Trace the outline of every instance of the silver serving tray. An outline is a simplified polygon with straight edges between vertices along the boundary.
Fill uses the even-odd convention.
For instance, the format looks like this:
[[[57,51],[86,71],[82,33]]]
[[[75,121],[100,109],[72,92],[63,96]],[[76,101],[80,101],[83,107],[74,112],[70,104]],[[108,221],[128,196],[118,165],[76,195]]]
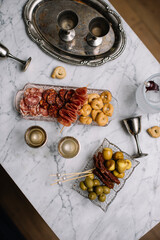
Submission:
[[[132,167],[128,170],[125,171],[125,175],[124,178],[119,178],[120,182],[120,184],[114,184],[114,188],[110,190],[110,193],[106,195],[106,200],[105,202],[101,202],[96,199],[92,201],[95,205],[99,206],[104,212],[106,212],[109,206],[113,201],[117,195],[120,190],[122,189],[126,182],[126,181],[131,175],[136,167],[138,166],[139,162],[130,156],[130,155],[123,151],[117,146],[105,138],[102,143],[93,155],[96,154],[97,156],[98,152],[103,152],[103,148],[110,148],[113,150],[113,154],[114,153],[118,151],[123,152],[124,158],[130,160],[132,163]],[[83,191],[79,186],[81,181],[85,180],[82,178],[76,180],[75,181],[72,187],[75,190],[80,194],[85,197],[88,198],[88,193],[87,191]],[[86,165],[82,171],[85,171],[94,168],[94,166],[93,157],[89,159]],[[103,186],[104,184],[100,181]],[[96,176],[94,177],[97,179],[98,179]]]
[[[105,2],[101,0],[29,0],[26,4],[24,8],[24,19],[26,26],[28,34],[32,40],[38,44],[43,51],[49,54],[59,60],[71,64],[93,66],[99,66],[109,61],[116,59],[123,51],[125,47],[126,43],[126,35],[123,29],[120,17],[119,17],[115,11],[111,10],[109,6]],[[66,42],[62,41],[59,37],[59,31],[60,29],[57,22],[57,17],[59,13],[63,10],[69,10],[67,9],[74,11],[78,16],[79,22],[76,28],[76,34],[75,39],[70,42]],[[97,47],[93,47],[89,46],[86,40],[86,37],[88,33],[88,25],[90,21],[94,18],[99,16],[104,17],[109,21],[111,27],[109,33],[104,37],[101,45]]]
[[[56,90],[58,92],[61,88],[69,90],[69,89],[73,89],[73,90],[77,89],[77,87],[63,86],[48,85],[42,84],[37,84],[27,83],[24,87],[23,89],[18,91],[15,97],[15,107],[16,109],[21,115],[21,117],[27,120],[33,120],[44,121],[48,121],[57,122],[57,119],[49,116],[45,117],[41,115],[36,116],[26,115],[21,114],[20,110],[20,100],[23,98],[25,90],[28,88],[41,88],[45,90],[48,89],[52,88]],[[118,111],[118,103],[116,99],[112,96],[112,100],[111,103],[114,107],[114,111],[112,117],[107,118],[109,119],[108,124],[107,123],[104,127],[108,126],[108,125],[111,121],[117,117]],[[101,94],[102,92],[106,90],[107,89],[91,89],[87,88],[87,92],[88,94],[95,93]],[[96,126],[100,126],[95,122],[94,121],[89,125]],[[78,119],[75,123],[75,124],[84,125]]]

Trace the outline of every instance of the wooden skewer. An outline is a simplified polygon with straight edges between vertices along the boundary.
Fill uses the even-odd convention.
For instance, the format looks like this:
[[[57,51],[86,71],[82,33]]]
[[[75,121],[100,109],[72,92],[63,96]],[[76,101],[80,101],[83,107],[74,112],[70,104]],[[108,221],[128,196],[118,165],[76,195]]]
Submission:
[[[69,179],[71,179],[77,175],[76,173],[76,175],[74,174],[75,175],[70,175],[65,177],[65,179],[64,178],[64,176],[62,176],[62,178],[57,179],[56,182],[61,181],[65,181],[63,180]],[[82,177],[87,174],[88,174],[88,176],[93,173],[89,171],[87,172],[86,170],[85,174],[82,175],[81,177]],[[79,175],[80,174],[78,174],[78,175]]]
[[[60,181],[59,179],[55,182],[50,185],[53,185],[58,184],[59,181],[64,183],[65,182],[70,181],[84,177],[86,177],[90,175],[88,174],[85,175],[73,178],[68,179],[63,181]]]
[[[61,134],[65,126],[63,126],[60,132]]]
[[[69,175],[79,175],[85,173],[90,173],[91,172],[92,174],[92,170],[96,169],[95,168],[91,169],[81,172],[71,173],[65,173],[60,176]],[[52,174],[49,176],[57,176],[57,174]]]

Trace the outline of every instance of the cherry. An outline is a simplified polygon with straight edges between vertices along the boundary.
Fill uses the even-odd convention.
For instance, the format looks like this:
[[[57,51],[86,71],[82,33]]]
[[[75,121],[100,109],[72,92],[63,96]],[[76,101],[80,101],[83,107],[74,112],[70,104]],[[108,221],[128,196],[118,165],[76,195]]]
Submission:
[[[146,91],[152,91],[153,90],[157,92],[159,91],[159,85],[157,84],[153,81],[148,81],[146,84]]]

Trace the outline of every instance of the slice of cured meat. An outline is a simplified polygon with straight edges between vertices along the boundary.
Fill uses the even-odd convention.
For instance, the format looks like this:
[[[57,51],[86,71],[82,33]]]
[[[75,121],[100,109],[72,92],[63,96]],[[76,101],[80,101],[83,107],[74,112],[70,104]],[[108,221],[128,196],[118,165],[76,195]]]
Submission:
[[[66,109],[61,109],[60,111],[59,109],[59,114],[60,116],[68,121],[71,121],[72,123],[72,119],[71,118],[68,114]]]
[[[65,94],[69,91],[65,89],[60,89],[59,94],[60,97],[63,102],[65,99]]]
[[[58,95],[57,95],[56,99],[56,103],[58,107],[58,109],[61,109],[64,104],[64,103]]]
[[[72,122],[63,118],[60,116],[57,118],[58,122],[67,127],[71,126]]]
[[[39,106],[32,106],[34,107],[30,107],[30,115],[33,116],[37,116],[39,113]]]
[[[55,91],[53,91],[49,93],[47,97],[47,102],[51,105],[56,103],[57,92]]]
[[[57,118],[58,116],[58,107],[55,103],[54,105],[51,105],[48,110],[49,115],[52,117]]]
[[[25,104],[24,99],[21,99],[20,104],[20,111],[22,114],[23,115],[29,115],[30,111],[28,106]]]
[[[47,97],[49,93],[54,92],[56,91],[53,89],[48,89],[44,91],[42,96],[45,101],[47,101]]]
[[[68,102],[71,98],[75,92],[73,89],[70,89],[65,95],[65,100]]]
[[[77,99],[72,99],[71,103],[70,101],[71,105],[73,105],[77,107],[77,109],[79,109],[81,108],[81,101]]]
[[[44,99],[42,99],[39,104],[40,104],[41,107],[45,109],[46,109],[50,106],[49,105]]]
[[[33,95],[35,92],[36,94],[37,88],[27,88],[24,93],[24,97],[28,96],[29,94]]]
[[[26,105],[30,107],[32,107],[38,105],[39,102],[42,98],[42,89],[34,88],[29,88],[25,90],[24,95],[24,100]]]
[[[39,114],[40,114],[45,117],[46,117],[50,114],[48,114],[48,110],[41,107],[39,109]]]
[[[65,108],[74,112],[77,113],[77,112],[79,109],[80,108],[73,103],[66,103],[65,106]]]
[[[75,93],[81,96],[83,96],[87,95],[87,88],[85,87],[81,88],[77,88],[75,92],[77,92]]]
[[[29,94],[30,95],[28,95],[25,97],[24,98],[25,104],[30,107],[36,106],[40,103],[38,102],[40,101],[38,96],[33,96]]]

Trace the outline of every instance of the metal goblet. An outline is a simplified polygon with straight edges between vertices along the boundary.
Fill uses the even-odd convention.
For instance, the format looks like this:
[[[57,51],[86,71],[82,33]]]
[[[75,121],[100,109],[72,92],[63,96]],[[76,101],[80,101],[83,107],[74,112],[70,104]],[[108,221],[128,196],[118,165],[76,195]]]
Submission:
[[[64,41],[69,42],[73,40],[75,36],[75,30],[74,30],[78,23],[78,17],[75,12],[74,12],[70,10],[67,10],[60,12],[57,18],[58,24],[60,28],[59,34],[60,38]]]
[[[109,23],[105,18],[101,17],[97,17],[93,19],[92,19],[89,24],[89,32],[86,39],[88,44],[93,47],[99,46],[102,42],[102,37],[103,37],[108,34],[108,33],[110,29],[110,25]]]
[[[141,149],[139,144],[138,135],[141,131],[141,116],[137,116],[137,117],[128,118],[123,120],[123,122],[128,132],[129,133],[134,136],[136,142],[137,148],[137,154],[133,155],[134,158],[139,158],[144,157],[148,155],[147,153],[142,153]]]
[[[18,58],[13,56],[5,46],[0,43],[0,56],[1,58],[5,58],[8,57],[13,59],[19,62],[23,65],[23,71],[26,71],[31,61],[31,57],[29,58],[25,61],[22,60]]]

